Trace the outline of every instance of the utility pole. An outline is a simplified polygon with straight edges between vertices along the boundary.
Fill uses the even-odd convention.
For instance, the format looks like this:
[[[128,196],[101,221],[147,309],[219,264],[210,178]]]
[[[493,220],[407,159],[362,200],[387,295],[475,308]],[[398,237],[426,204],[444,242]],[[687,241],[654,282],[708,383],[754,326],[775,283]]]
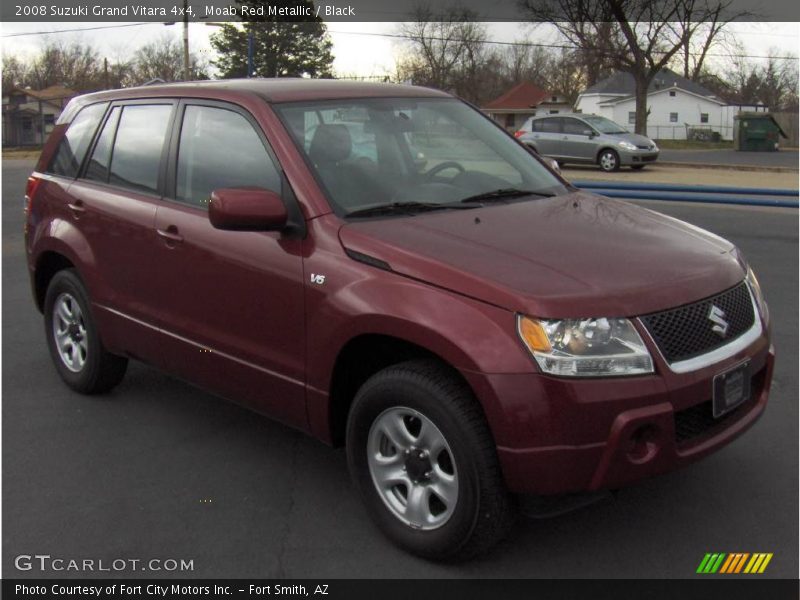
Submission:
[[[184,81],[189,81],[191,78],[189,46],[189,23],[188,0],[183,0],[184,16],[183,20],[184,24],[183,35],[183,69],[184,73],[183,75]]]

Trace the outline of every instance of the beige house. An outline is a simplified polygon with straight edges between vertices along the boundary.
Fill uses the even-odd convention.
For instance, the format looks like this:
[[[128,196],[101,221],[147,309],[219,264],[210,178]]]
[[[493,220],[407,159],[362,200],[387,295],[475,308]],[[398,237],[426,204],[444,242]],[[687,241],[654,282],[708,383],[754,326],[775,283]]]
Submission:
[[[68,101],[79,93],[63,86],[58,85],[39,90],[15,88],[7,95],[2,98],[3,133],[2,138],[3,146],[23,146],[42,145],[53,128],[58,117]]]

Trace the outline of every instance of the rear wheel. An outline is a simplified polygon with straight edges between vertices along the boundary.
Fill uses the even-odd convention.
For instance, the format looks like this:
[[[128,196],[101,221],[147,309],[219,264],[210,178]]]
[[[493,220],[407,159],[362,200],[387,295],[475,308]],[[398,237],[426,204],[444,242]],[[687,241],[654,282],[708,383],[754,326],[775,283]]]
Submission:
[[[598,157],[598,164],[603,171],[610,172],[617,171],[620,165],[620,161],[618,153],[611,149],[604,149]]]
[[[44,305],[45,329],[49,350],[56,369],[67,385],[79,392],[87,394],[101,393],[110,390],[122,380],[127,367],[128,359],[108,353],[102,345],[90,308],[88,295],[82,282],[73,269],[68,269],[57,272],[48,286]]]
[[[512,505],[501,476],[494,443],[482,412],[467,386],[445,367],[434,361],[412,361],[384,369],[369,379],[358,392],[348,418],[347,437],[348,462],[352,478],[372,518],[390,539],[410,552],[428,558],[444,560],[464,559],[487,550],[507,533],[513,518]]]

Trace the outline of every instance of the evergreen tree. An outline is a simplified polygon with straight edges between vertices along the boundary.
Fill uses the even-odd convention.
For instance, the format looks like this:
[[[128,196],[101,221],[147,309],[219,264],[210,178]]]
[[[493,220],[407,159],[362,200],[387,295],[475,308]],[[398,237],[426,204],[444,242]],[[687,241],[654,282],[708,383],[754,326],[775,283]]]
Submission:
[[[238,5],[263,10],[264,16],[243,17],[242,24],[226,23],[210,40],[219,57],[212,63],[219,69],[221,78],[246,77],[248,64],[248,38],[253,35],[253,76],[264,77],[331,77],[333,60],[331,52],[332,46],[325,24],[318,17],[312,20],[305,16],[269,16],[269,7],[291,9],[301,7],[315,15],[314,2],[309,0],[303,2],[255,0],[237,0]]]

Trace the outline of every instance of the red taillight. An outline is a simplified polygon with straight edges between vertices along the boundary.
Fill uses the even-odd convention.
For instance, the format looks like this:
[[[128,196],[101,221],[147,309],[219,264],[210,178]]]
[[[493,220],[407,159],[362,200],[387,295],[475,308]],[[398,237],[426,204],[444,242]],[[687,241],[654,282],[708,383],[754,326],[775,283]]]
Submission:
[[[521,137],[524,133],[527,133],[523,130],[518,130],[514,133],[514,137],[517,138]]]
[[[43,181],[39,178],[32,176],[30,176],[27,180],[25,195],[25,205],[24,209],[25,213],[29,215],[32,203],[39,185]]]

